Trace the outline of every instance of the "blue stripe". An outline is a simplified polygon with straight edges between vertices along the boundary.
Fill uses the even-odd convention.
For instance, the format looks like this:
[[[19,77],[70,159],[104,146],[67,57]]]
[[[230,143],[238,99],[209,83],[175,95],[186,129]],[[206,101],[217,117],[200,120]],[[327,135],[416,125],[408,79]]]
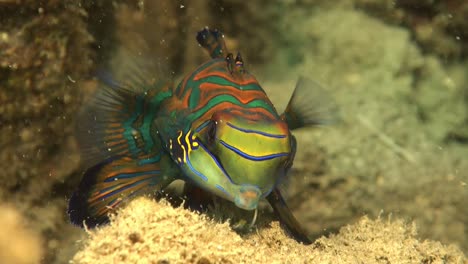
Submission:
[[[146,178],[128,185],[120,184],[119,184],[116,186],[123,185],[122,187],[117,189],[102,197],[101,199],[107,199],[107,198],[120,192],[123,192],[128,189],[138,185],[144,183],[149,180],[151,180],[151,178]],[[112,186],[102,190],[100,190],[100,193],[104,193],[105,192],[111,188],[113,188],[117,185],[113,185],[115,186]]]
[[[110,182],[121,179],[128,179],[137,177],[142,176],[154,174],[156,175],[160,173],[160,170],[155,170],[151,171],[148,171],[132,173],[127,174],[123,173],[124,174],[118,174],[117,176],[109,178],[103,181],[105,182]]]
[[[223,166],[222,167],[216,157],[214,157],[211,153],[201,142],[197,140],[197,141],[199,144],[204,150],[204,151],[208,153],[215,162],[218,167],[225,175],[229,180],[232,183],[234,183],[229,175],[225,170]]]
[[[159,153],[159,154],[153,157],[145,159],[142,159],[138,161],[138,165],[143,165],[155,163],[159,162],[161,158],[161,153]]]
[[[288,156],[290,154],[288,153],[277,153],[269,155],[261,156],[253,156],[246,153],[232,146],[221,140],[220,139],[220,143],[225,147],[239,155],[247,159],[255,161],[263,161],[272,159],[280,157]]]
[[[199,132],[210,124],[211,120],[207,120],[204,122],[198,127],[196,127],[198,128],[194,131],[198,133]]]
[[[122,201],[113,206],[115,206],[119,204],[123,201],[137,195],[139,192],[136,191],[132,193],[125,197],[118,197],[114,199],[112,199],[109,203],[108,201],[108,205],[112,204],[115,200],[120,199]],[[158,184],[160,182],[154,181],[151,182],[147,185],[150,186],[154,186]],[[101,193],[105,192],[106,191],[101,191]],[[108,190],[109,190],[109,188],[105,188]],[[143,181],[138,182],[140,183]],[[113,185],[112,189],[114,187]],[[149,179],[151,179],[150,177]],[[147,180],[146,178],[145,180]],[[116,191],[118,191],[117,189]]]
[[[232,195],[226,191],[223,187],[217,184],[216,183],[216,188],[220,190],[227,195],[227,196],[232,197]]]
[[[195,169],[192,165],[189,158],[187,156],[187,164],[190,170],[205,181],[209,180],[208,179],[205,175]]]
[[[265,132],[254,130],[241,128],[231,124],[232,123],[227,122],[228,126],[229,126],[239,131],[247,133],[252,133],[257,134],[268,137],[275,138],[284,138],[287,136],[285,135],[270,134]]]

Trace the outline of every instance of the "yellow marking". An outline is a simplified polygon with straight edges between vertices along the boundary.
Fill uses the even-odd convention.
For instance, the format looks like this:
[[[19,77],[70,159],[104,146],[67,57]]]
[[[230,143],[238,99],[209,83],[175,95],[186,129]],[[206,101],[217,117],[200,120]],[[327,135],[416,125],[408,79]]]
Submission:
[[[188,144],[192,147],[198,147],[199,145],[199,143],[195,141],[196,139],[196,138],[195,134],[192,134],[191,138],[192,142],[188,142]]]
[[[185,139],[186,142],[188,147],[187,154],[187,155],[192,151],[190,139],[189,140],[190,132],[192,131],[188,130],[190,131],[186,134]]]
[[[181,141],[180,140],[182,136],[182,131],[179,131],[180,133],[177,139],[179,144],[180,145],[181,145]]]
[[[181,163],[182,161],[180,157],[178,157],[178,162]]]
[[[180,133],[177,139],[180,147],[183,149],[183,160],[185,164],[186,161],[186,150],[182,143],[181,144],[181,140],[183,133],[182,131],[179,131]],[[180,156],[178,159],[180,163],[181,161]]]
[[[172,151],[172,139],[170,139],[170,148]]]
[[[186,162],[186,154],[187,152],[184,145],[181,145],[181,147],[183,150],[183,160],[185,164]]]

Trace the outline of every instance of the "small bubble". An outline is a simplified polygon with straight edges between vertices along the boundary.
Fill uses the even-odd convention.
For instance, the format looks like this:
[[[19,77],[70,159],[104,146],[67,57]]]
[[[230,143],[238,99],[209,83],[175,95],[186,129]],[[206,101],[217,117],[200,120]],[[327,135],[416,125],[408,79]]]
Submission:
[[[113,150],[110,148],[108,148],[109,153],[111,151]]]

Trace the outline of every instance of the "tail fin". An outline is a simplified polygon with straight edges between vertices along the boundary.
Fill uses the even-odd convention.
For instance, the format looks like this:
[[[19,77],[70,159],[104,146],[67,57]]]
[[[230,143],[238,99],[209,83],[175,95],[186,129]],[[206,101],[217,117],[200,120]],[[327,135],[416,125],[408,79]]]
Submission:
[[[199,44],[207,50],[212,58],[221,58],[229,53],[228,52],[224,41],[224,37],[222,33],[216,29],[212,30],[206,27],[204,29],[198,32],[196,38]]]
[[[325,90],[317,83],[307,78],[301,77],[298,81],[292,96],[282,116],[282,117],[288,124],[291,129],[295,129],[315,125],[326,125],[335,122],[339,119],[337,107],[333,100],[331,100]]]
[[[151,191],[155,192],[160,190],[174,180],[163,167],[164,163],[158,162],[145,164],[127,157],[115,157],[99,163],[90,168],[86,171],[78,188],[73,194],[69,202],[68,214],[72,223],[82,227],[85,225],[90,228],[95,227],[108,221],[108,214],[113,212],[121,203],[127,201],[131,198]]]

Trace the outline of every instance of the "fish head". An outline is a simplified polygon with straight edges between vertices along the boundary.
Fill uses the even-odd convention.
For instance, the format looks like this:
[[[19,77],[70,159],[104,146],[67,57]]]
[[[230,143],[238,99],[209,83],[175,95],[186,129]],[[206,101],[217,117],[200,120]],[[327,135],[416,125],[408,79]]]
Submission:
[[[227,198],[243,209],[250,210],[256,209],[260,199],[266,197],[276,185],[281,177],[285,176],[287,170],[291,167],[295,152],[295,141],[290,132],[286,123],[281,120],[256,120],[222,111],[214,114],[206,127],[198,132],[197,138],[199,138],[203,151],[208,152],[216,166],[209,166],[208,162],[200,170],[213,175],[223,175],[209,178],[207,182],[216,178],[216,185],[222,187],[224,192],[228,194]]]

